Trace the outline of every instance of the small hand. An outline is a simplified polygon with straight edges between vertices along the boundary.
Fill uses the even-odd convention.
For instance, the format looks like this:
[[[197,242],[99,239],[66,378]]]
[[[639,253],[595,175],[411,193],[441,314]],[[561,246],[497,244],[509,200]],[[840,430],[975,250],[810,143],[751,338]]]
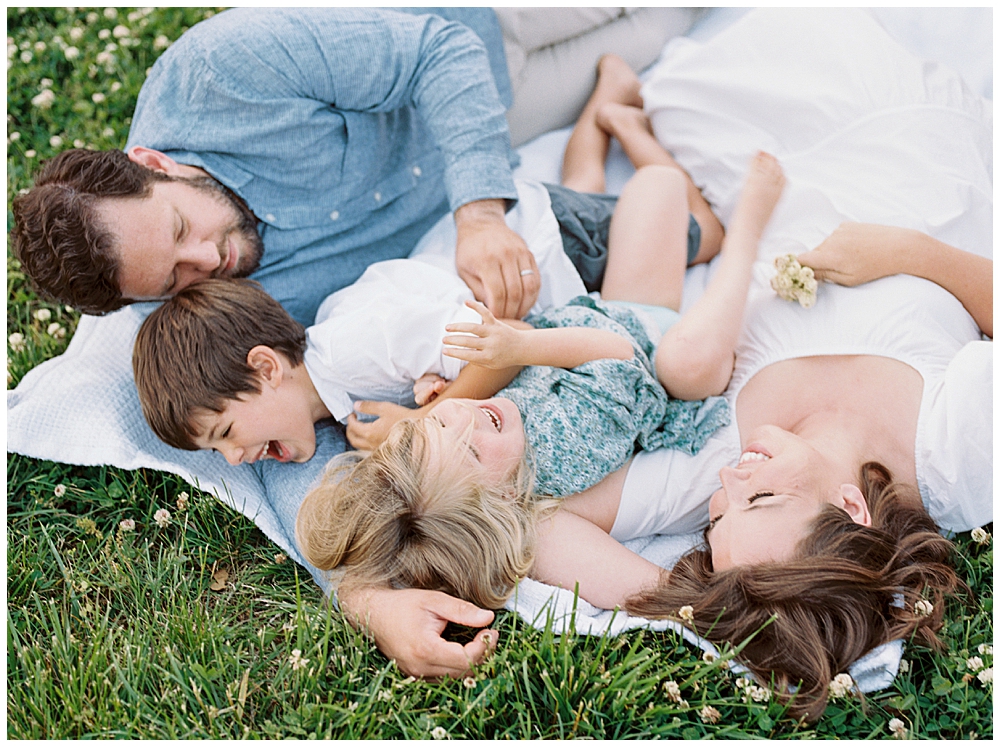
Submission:
[[[441,635],[449,622],[472,627],[482,627],[493,623],[494,613],[440,592],[417,589],[369,589],[356,590],[340,597],[341,605],[355,624],[369,631],[378,647],[387,658],[395,660],[400,669],[411,676],[434,678],[449,676],[457,678],[469,673],[472,666],[482,663],[496,647],[499,638],[496,630],[480,630],[472,641],[464,645],[444,640]]]
[[[487,307],[478,301],[467,301],[466,305],[480,314],[483,320],[481,324],[467,323],[454,323],[446,326],[446,331],[457,333],[468,333],[448,335],[442,339],[446,347],[442,350],[445,355],[463,360],[493,369],[499,369],[521,365],[521,344],[525,331],[515,329],[509,325],[496,319]]]
[[[385,439],[390,429],[401,420],[415,416],[415,411],[411,409],[387,402],[369,401],[360,401],[355,403],[355,410],[363,414],[376,415],[378,419],[370,422],[361,422],[354,413],[349,415],[346,433],[349,443],[356,449],[369,451],[378,447]]]
[[[414,383],[413,388],[414,398],[417,405],[422,406],[428,404],[444,391],[451,382],[436,374],[431,373],[427,373],[417,379]]]
[[[541,281],[535,259],[520,236],[505,224],[502,200],[484,200],[463,205],[455,213],[457,234],[456,255],[456,267],[459,275],[478,299],[500,318],[521,318],[527,314],[537,299]]]
[[[844,222],[814,250],[800,254],[797,258],[801,265],[811,267],[817,280],[825,280],[846,286],[856,286],[884,277],[902,272],[906,258],[906,248],[910,239],[911,230],[897,227],[848,222]]]

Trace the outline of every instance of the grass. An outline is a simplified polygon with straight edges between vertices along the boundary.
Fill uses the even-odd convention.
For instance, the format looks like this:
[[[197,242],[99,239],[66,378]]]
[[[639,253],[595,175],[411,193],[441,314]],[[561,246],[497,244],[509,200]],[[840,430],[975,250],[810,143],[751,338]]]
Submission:
[[[910,736],[921,738],[992,738],[992,688],[973,676],[966,660],[992,641],[993,549],[961,534],[955,562],[976,596],[971,605],[957,600],[948,608],[944,653],[907,648],[908,669],[886,691],[833,701],[816,727],[804,727],[787,718],[776,702],[746,702],[723,661],[709,663],[672,633],[636,632],[609,639],[555,634],[529,627],[507,612],[497,616],[502,646],[472,679],[426,682],[406,677],[324,602],[317,587],[246,519],[170,474],[77,467],[7,455],[7,737],[26,739],[126,738],[432,738],[889,738],[888,721],[900,718]],[[8,9],[8,229],[10,198],[28,185],[40,161],[77,141],[86,147],[122,147],[145,70],[166,44],[212,11],[180,7],[143,12],[122,8],[110,19],[99,9]],[[8,337],[8,388],[33,367],[64,350],[78,319],[76,311],[37,299],[8,248]],[[49,108],[31,104],[46,88],[54,93]],[[708,705],[719,711],[717,722],[708,723],[698,714]],[[170,522],[160,527],[154,517],[160,509],[170,510]],[[129,28],[128,36],[113,35],[118,25]],[[992,668],[992,653],[980,657]]]

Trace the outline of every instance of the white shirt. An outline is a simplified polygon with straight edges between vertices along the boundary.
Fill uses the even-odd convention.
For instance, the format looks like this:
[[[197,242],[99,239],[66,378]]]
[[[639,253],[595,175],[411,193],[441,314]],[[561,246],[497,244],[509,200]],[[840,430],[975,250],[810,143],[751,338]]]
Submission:
[[[928,512],[943,529],[965,531],[992,521],[992,342],[985,342],[973,320],[954,296],[931,282],[910,276],[891,276],[853,289],[822,283],[816,305],[810,309],[777,298],[768,283],[775,270],[767,263],[758,262],[745,317],[745,326],[736,350],[736,367],[725,396],[735,412],[736,399],[743,386],[762,368],[785,359],[819,355],[878,355],[898,360],[916,369],[924,381],[914,451],[919,489]],[[739,427],[732,425],[720,431],[699,454],[686,460],[668,452],[640,452],[634,459],[627,475],[619,514],[611,535],[621,540],[656,532],[675,533],[700,528],[708,522],[707,501],[719,486],[718,469],[737,462],[740,451]]]
[[[463,304],[474,296],[455,271],[456,230],[453,217],[449,213],[425,234],[409,258],[373,263],[355,283],[327,297],[318,310],[315,324],[307,329],[306,368],[322,400],[335,419],[345,423],[355,401],[363,399],[387,401],[406,406],[413,406],[413,381],[428,372],[453,380],[465,362],[442,355],[445,325],[456,322],[481,322],[479,315]],[[587,291],[564,249],[547,190],[539,183],[517,182],[519,201],[506,216],[507,225],[522,236],[537,260],[542,288],[532,312],[563,304]]]

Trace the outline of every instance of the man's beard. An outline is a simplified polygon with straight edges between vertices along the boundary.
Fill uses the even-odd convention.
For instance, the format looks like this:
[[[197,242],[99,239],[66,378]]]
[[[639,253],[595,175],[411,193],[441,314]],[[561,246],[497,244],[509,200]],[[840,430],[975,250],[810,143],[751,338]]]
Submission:
[[[208,175],[193,177],[174,177],[173,181],[180,181],[188,184],[233,209],[236,218],[226,232],[226,236],[235,233],[243,238],[242,247],[238,262],[228,277],[240,278],[249,276],[258,268],[264,251],[264,244],[257,230],[258,219],[241,198],[216,179]]]

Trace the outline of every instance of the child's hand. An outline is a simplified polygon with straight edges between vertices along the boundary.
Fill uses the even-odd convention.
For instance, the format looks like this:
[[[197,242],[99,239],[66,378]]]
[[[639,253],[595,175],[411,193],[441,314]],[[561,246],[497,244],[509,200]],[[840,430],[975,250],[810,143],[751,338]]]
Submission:
[[[415,381],[413,387],[414,398],[417,405],[422,406],[428,404],[444,391],[451,382],[433,373],[426,373]]]
[[[348,442],[356,449],[370,451],[378,447],[385,439],[391,427],[401,420],[415,416],[415,411],[411,409],[387,402],[371,401],[360,401],[355,403],[355,410],[365,414],[376,415],[377,419],[370,422],[361,422],[354,413],[349,415],[346,431]]]
[[[459,323],[447,325],[445,331],[457,333],[470,333],[448,335],[443,338],[445,355],[493,369],[501,369],[513,366],[521,365],[523,356],[521,349],[524,332],[496,319],[486,306],[477,301],[467,301],[466,305],[481,315],[483,324]]]

